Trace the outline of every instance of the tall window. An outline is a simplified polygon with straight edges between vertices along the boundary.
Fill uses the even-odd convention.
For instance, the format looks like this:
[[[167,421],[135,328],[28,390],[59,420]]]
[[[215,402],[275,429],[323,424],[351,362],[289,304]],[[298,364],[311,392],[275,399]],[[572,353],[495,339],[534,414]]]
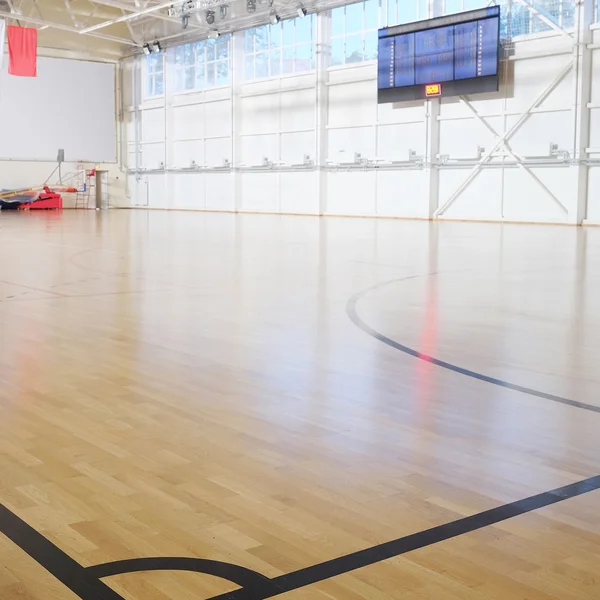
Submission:
[[[150,98],[163,95],[164,93],[164,57],[162,52],[157,54],[153,53],[145,57],[145,80],[146,78],[145,94],[146,98]]]
[[[382,0],[380,11],[380,27],[392,26],[409,22],[427,19],[427,4],[426,0],[413,0],[409,1],[403,0]]]
[[[273,25],[266,25],[246,30],[244,34],[244,79],[248,81],[270,77],[275,77],[285,74],[309,71],[315,68],[315,53],[316,25],[315,14],[293,19],[287,19]]]
[[[228,85],[230,81],[230,56],[231,34],[214,39],[209,39],[177,46],[170,51],[170,61],[173,65],[174,75],[174,87],[176,93],[190,90],[200,90],[216,86]]]
[[[503,38],[511,38],[516,36],[553,30],[551,26],[537,15],[532,12],[528,7],[516,1],[499,0],[498,2],[501,6],[501,34]],[[574,28],[575,4],[574,0],[528,0],[531,5],[548,20],[566,30]],[[445,14],[453,13],[481,8],[490,5],[489,0],[445,0]]]
[[[331,11],[331,65],[338,65],[362,62],[366,60],[372,60],[377,58],[377,45],[378,39],[377,32],[379,24],[379,5],[378,0],[367,0],[362,2],[336,8]]]

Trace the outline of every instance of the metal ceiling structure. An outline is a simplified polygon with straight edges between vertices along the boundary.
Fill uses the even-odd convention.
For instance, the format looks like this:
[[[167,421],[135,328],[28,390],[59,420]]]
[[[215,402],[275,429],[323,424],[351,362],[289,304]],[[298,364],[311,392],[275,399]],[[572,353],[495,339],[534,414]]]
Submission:
[[[0,0],[0,16],[11,23],[31,27],[37,27],[40,32],[40,46],[87,51],[92,52],[96,50],[117,56],[125,56],[140,50],[144,44],[156,41],[176,44],[191,38],[200,39],[215,31],[225,33],[267,23],[276,16],[283,19],[297,16],[303,9],[309,13],[348,3],[342,0],[173,0],[166,1],[143,0]]]

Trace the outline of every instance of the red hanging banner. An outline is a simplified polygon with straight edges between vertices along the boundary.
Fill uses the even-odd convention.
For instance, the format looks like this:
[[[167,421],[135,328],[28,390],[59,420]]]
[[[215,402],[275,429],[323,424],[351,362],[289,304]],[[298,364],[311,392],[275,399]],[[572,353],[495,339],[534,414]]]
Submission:
[[[7,35],[9,55],[9,64],[8,71],[11,75],[27,77],[37,77],[37,37],[38,31],[34,28],[26,28],[15,26],[7,26]]]

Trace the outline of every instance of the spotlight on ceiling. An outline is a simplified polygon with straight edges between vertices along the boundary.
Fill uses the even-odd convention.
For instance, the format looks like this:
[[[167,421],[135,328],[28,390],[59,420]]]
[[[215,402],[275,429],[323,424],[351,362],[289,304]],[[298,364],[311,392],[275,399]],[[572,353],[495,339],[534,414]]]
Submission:
[[[189,24],[189,15],[190,14],[186,13],[181,16],[182,27],[184,30],[187,29],[187,28]]]
[[[302,6],[297,9],[297,13],[299,17],[303,17],[307,15],[307,10],[303,7]]]
[[[167,14],[169,17],[173,17],[176,16],[177,12],[174,6],[172,4],[167,10]]]
[[[159,42],[157,41],[155,41],[152,45],[152,52],[157,54],[161,52],[162,50],[162,48]]]
[[[229,8],[227,4],[224,4],[220,6],[220,16],[221,20],[225,19],[227,17],[228,9]]]
[[[215,39],[219,37],[220,35],[220,33],[216,30],[210,30],[208,34],[208,38],[213,39]]]
[[[271,24],[276,24],[281,20],[279,16],[274,12],[273,11],[270,15],[270,19],[269,19]]]
[[[256,1],[254,0],[246,0],[247,12],[250,13],[254,13],[256,10]]]
[[[150,45],[147,43],[143,45],[143,51],[145,55],[150,55],[152,51],[151,50]]]
[[[211,10],[207,10],[205,15],[206,23],[210,25],[214,24],[215,18],[215,12]]]

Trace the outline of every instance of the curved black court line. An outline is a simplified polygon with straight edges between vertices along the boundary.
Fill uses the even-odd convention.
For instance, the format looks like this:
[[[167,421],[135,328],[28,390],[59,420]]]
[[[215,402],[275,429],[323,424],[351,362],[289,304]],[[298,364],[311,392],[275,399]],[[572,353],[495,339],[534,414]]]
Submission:
[[[91,566],[85,569],[88,574],[99,579],[120,574],[149,571],[156,571],[160,570],[196,572],[211,575],[228,580],[246,589],[261,589],[272,581],[260,573],[244,567],[220,561],[185,557],[153,557],[122,560]]]
[[[313,584],[443,541],[537,510],[544,507],[600,489],[600,474],[562,487],[507,504],[416,533],[355,552],[271,579],[249,569],[227,563],[200,559],[168,558],[135,559],[103,564],[85,568],[0,503],[0,531],[73,592],[83,600],[124,600],[119,594],[100,581],[100,577],[144,570],[182,570],[213,574],[209,569],[218,571],[218,576],[235,583],[241,574],[249,580],[247,585],[236,590],[212,597],[208,600],[262,600]]]
[[[346,305],[346,312],[351,321],[366,334],[391,347],[413,357],[465,376],[508,389],[555,402],[593,412],[600,413],[600,407],[533,389],[467,369],[420,352],[415,349],[395,341],[372,328],[358,315],[357,304],[364,296],[377,289],[391,284],[417,278],[437,275],[439,273],[429,273],[422,275],[416,275],[388,280],[367,288],[351,296]]]

